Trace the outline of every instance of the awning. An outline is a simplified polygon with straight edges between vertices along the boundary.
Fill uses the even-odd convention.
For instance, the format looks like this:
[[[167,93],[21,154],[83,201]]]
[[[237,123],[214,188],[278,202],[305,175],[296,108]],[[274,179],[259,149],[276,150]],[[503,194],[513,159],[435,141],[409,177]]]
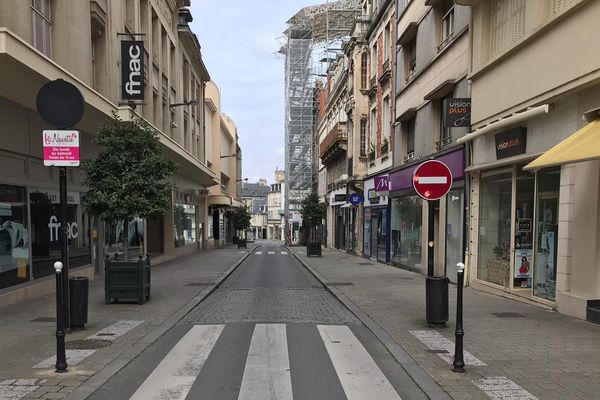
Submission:
[[[225,195],[210,195],[208,198],[208,205],[211,206],[228,206],[232,205],[232,200],[229,196]]]
[[[525,170],[537,170],[546,167],[570,163],[592,160],[600,158],[600,117],[577,131],[556,145],[539,157],[524,167]]]

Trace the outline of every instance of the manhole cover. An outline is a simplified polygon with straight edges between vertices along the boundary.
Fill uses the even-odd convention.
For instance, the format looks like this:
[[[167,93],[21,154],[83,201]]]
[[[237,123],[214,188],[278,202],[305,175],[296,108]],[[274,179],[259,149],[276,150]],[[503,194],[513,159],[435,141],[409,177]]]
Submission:
[[[211,283],[196,282],[192,282],[185,285],[188,286],[194,286],[198,287],[203,286],[209,286],[210,284]]]
[[[513,312],[500,312],[498,313],[490,313],[493,315],[499,318],[514,318],[525,317],[525,316],[519,313]]]
[[[334,282],[327,285],[332,286],[354,286],[354,284],[349,282]]]
[[[372,263],[366,262],[360,262],[362,263],[358,263],[358,265],[373,265]]]
[[[29,321],[32,322],[55,322],[56,320],[56,318],[52,317],[39,317]]]
[[[108,340],[94,339],[86,339],[82,340],[74,340],[65,342],[66,349],[89,350],[102,348],[110,346],[112,342]]]

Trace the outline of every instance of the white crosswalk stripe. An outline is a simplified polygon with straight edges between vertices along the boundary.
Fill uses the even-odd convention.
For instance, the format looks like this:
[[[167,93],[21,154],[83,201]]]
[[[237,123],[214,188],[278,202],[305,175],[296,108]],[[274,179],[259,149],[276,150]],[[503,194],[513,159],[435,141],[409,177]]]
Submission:
[[[261,251],[256,251],[255,254],[258,255],[262,255],[263,252]]]
[[[288,252],[284,251],[281,251],[281,255],[288,255]]]
[[[373,359],[347,326],[318,325],[318,329],[345,392],[348,400],[363,399],[401,399]]]
[[[246,400],[280,399],[278,400],[293,399],[292,390],[286,331],[286,324],[256,324],[251,341],[238,399]]]
[[[188,397],[194,397],[196,388],[190,393],[203,368],[225,327],[221,325],[195,325],[186,333],[160,362],[129,400],[184,400]],[[246,357],[237,400],[262,400],[266,399],[293,400],[292,375],[298,373],[302,375],[302,371],[293,371],[291,367],[286,323],[257,323],[254,328]],[[348,400],[371,399],[402,400],[396,391],[365,348],[346,325],[317,325],[318,332]],[[214,357],[226,355],[214,354],[211,358],[211,364]]]
[[[273,251],[268,251],[269,256],[270,255],[274,255],[276,253]]]
[[[196,325],[183,337],[159,364],[129,400],[157,400],[161,399],[184,400],[192,386],[222,331],[225,325]]]

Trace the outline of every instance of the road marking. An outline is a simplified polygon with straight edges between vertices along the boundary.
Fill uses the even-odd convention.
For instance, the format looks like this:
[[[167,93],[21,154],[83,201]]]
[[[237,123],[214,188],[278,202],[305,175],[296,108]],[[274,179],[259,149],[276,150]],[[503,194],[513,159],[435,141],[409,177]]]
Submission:
[[[487,396],[494,400],[504,400],[508,399],[513,400],[537,400],[539,399],[515,383],[511,380],[504,376],[496,376],[494,377],[487,377],[474,382],[476,386],[480,388]]]
[[[256,251],[255,253],[256,255],[260,255],[264,252],[260,251]]]
[[[419,184],[447,184],[448,180],[449,179],[445,176],[433,177],[419,176],[417,179]]]
[[[169,352],[129,400],[157,400],[161,399],[180,400],[185,399],[217,340],[224,328],[224,325],[195,325],[190,330]]]
[[[284,251],[281,251],[281,255],[288,255],[288,252]]]
[[[369,399],[401,399],[391,384],[370,355],[347,326],[317,325],[318,329],[345,392],[348,400]]]
[[[284,400],[293,398],[287,342],[286,328],[285,324],[256,324],[250,345],[240,390],[238,400],[256,400],[273,399]]]
[[[0,400],[17,400],[21,399],[30,393],[36,390],[40,387],[36,383],[39,381],[36,379],[20,379],[14,380],[7,380],[0,382]]]
[[[244,252],[246,251],[242,250],[237,253],[241,254],[246,253]]]
[[[276,253],[273,251],[268,251],[269,256],[270,255],[274,255]]]
[[[455,349],[454,343],[436,331],[434,330],[417,330],[409,332],[415,337],[433,351],[445,351],[445,353],[436,353],[450,365],[453,363],[453,357]],[[464,360],[466,365],[479,366],[488,366],[486,364],[468,352],[464,350]]]
[[[86,358],[93,354],[97,350],[88,350],[66,349],[66,357],[68,366],[74,366],[78,364]],[[53,356],[35,365],[33,368],[38,369],[46,369],[53,368],[56,363],[56,356]]]
[[[144,322],[143,320],[121,320],[101,330],[95,334],[86,338],[89,339],[95,339],[110,340],[112,341],[128,332],[138,326]]]

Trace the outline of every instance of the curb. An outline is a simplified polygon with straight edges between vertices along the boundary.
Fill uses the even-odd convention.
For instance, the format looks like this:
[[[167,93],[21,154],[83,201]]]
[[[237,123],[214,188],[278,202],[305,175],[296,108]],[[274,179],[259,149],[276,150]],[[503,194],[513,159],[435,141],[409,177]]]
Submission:
[[[329,282],[322,275],[306,262],[296,255],[289,246],[285,246],[288,250],[323,286],[330,293],[356,316],[373,334],[385,347],[393,357],[402,367],[429,399],[434,400],[449,400],[451,399],[424,369],[420,367],[414,359],[405,351],[403,347],[399,344],[378,324],[367,314],[363,311],[336,287],[329,285]]]
[[[216,279],[212,285],[204,289],[196,296],[189,301],[175,312],[165,321],[161,325],[145,336],[136,344],[111,361],[81,385],[74,390],[64,399],[73,400],[85,400],[111,378],[124,368],[134,359],[169,330],[188,313],[220,287],[223,282],[244,262],[246,258],[254,252],[259,246],[256,246],[236,261],[224,272]]]

